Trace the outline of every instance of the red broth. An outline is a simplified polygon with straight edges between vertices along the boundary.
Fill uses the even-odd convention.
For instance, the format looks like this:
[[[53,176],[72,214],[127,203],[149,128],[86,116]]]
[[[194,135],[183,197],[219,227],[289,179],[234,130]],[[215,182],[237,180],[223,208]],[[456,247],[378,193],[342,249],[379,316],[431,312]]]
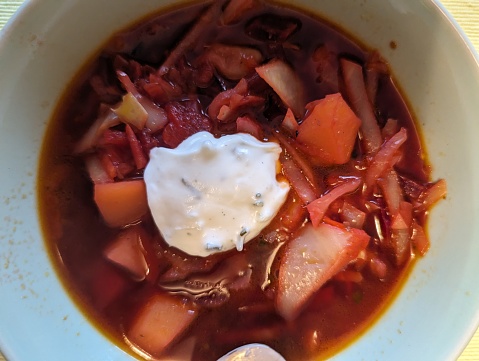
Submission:
[[[214,360],[238,346],[253,342],[266,343],[289,360],[322,358],[337,352],[371,325],[390,301],[417,257],[426,253],[429,244],[424,232],[428,207],[445,194],[444,181],[430,183],[429,170],[413,119],[385,63],[377,53],[355,43],[336,28],[310,14],[267,3],[243,2],[253,6],[220,16],[196,30],[201,34],[169,66],[165,60],[209,8],[204,5],[194,5],[157,15],[114,36],[95,59],[84,68],[70,87],[50,125],[42,152],[39,177],[40,210],[46,241],[57,269],[69,291],[90,319],[115,342],[135,355],[148,354],[159,359],[175,354],[193,360]],[[262,140],[277,141],[283,147],[282,174],[293,185],[287,200],[274,221],[240,252],[234,250],[202,258],[190,256],[167,245],[161,236],[149,212],[143,213],[133,222],[112,226],[107,225],[95,202],[96,185],[142,180],[144,165],[149,149],[156,146],[174,147],[187,136],[201,130],[208,130],[217,137],[246,130]],[[311,202],[300,197],[302,187],[312,187],[320,198],[353,178],[362,185],[334,199],[318,222],[322,226],[367,235],[367,245],[309,296],[288,322],[278,310],[278,293],[284,280],[281,271],[291,243],[304,226],[314,221]],[[342,163],[311,154],[303,124],[316,108],[313,102],[338,93],[349,107],[353,107],[355,91],[349,75],[351,63],[359,66],[380,135],[379,147],[375,148],[362,127],[354,138],[348,160]],[[114,122],[87,147],[79,147],[95,120],[118,105],[128,88],[129,79],[137,96],[166,112],[166,123],[154,129]],[[139,342],[133,333],[146,306],[157,300],[173,304],[171,310],[188,308],[195,317],[183,312],[179,316],[180,329],[160,346]],[[309,109],[305,114],[296,114],[292,125],[284,122],[288,106],[254,68],[268,63],[277,58],[293,70],[304,92],[303,106]],[[260,52],[262,60],[239,73],[238,79],[216,63],[211,54],[211,44],[237,45]],[[116,239],[129,236],[140,240],[145,272],[141,268],[133,273],[106,258],[104,253]],[[237,107],[231,100],[221,102],[221,93],[237,88],[241,78],[247,90],[237,91],[244,103]],[[391,190],[398,186],[402,211],[390,209]],[[93,154],[104,179],[99,181],[86,165]],[[398,150],[387,149],[389,140],[404,133],[408,136]],[[227,106],[225,114],[213,109],[215,102]],[[388,170],[373,170],[382,161],[390,164]],[[235,119],[244,116],[248,119],[240,125]],[[140,151],[140,160],[132,150],[136,145]],[[399,215],[407,226],[397,226]],[[397,245],[398,237],[405,242],[402,249]],[[365,125],[362,113],[355,109],[356,114]],[[226,50],[219,46],[220,59]],[[389,150],[389,159],[380,159]],[[292,174],[302,174],[298,181]]]

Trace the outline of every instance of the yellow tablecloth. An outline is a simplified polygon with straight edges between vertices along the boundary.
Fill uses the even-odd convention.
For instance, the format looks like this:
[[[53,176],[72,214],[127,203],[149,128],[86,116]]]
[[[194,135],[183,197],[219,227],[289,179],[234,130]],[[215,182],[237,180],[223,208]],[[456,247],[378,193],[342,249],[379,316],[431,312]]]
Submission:
[[[479,0],[442,0],[442,2],[463,29],[475,47],[475,48],[479,50]],[[3,26],[13,14],[23,1],[24,0],[0,0],[0,30]],[[478,330],[463,353],[457,361],[479,361],[479,330]],[[0,353],[0,361],[5,361],[4,357]]]

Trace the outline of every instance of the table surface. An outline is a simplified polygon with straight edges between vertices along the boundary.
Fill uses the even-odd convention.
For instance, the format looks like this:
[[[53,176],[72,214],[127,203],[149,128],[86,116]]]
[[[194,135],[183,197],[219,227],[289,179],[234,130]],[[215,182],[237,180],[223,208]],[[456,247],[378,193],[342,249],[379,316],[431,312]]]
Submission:
[[[479,50],[479,0],[442,0],[442,3],[453,16],[462,28],[474,46]],[[0,30],[17,9],[25,0],[0,0]],[[458,361],[479,361],[479,329],[459,358]],[[0,361],[5,361],[5,359],[0,352]]]

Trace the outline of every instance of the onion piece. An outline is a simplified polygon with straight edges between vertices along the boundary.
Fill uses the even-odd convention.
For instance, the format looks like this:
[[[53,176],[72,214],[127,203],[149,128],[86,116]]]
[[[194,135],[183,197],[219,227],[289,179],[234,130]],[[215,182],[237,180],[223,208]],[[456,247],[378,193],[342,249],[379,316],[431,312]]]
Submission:
[[[235,23],[241,19],[247,11],[254,8],[258,4],[257,0],[231,0],[226,7],[220,19],[224,25],[229,25]]]
[[[361,183],[361,179],[357,178],[351,178],[343,183],[335,187],[331,190],[312,202],[307,205],[307,209],[309,213],[311,221],[314,227],[318,226],[322,220],[325,214],[331,203],[340,197],[346,194],[351,193],[358,189],[358,188]]]
[[[296,192],[304,205],[306,205],[311,202],[315,200],[319,195],[316,190],[313,186],[307,179],[300,169],[295,163],[292,159],[282,156],[281,158],[282,170],[284,175],[288,180],[292,187]]]
[[[447,182],[443,179],[441,179],[436,182],[430,185],[424,190],[422,191],[417,200],[417,205],[415,205],[415,211],[426,211],[441,199],[445,198],[447,194]]]
[[[362,229],[364,225],[366,218],[366,213],[360,210],[348,202],[345,201],[341,210],[340,216],[342,221],[347,225],[358,229]]]
[[[358,63],[345,59],[341,59],[340,62],[347,96],[354,111],[361,120],[361,125],[360,129],[363,143],[368,154],[374,153],[380,148],[382,141],[381,133],[374,111],[373,106],[370,101],[367,92],[364,80],[363,69]]]
[[[392,215],[396,214],[399,210],[400,204],[404,199],[402,188],[399,182],[399,178],[397,174],[394,170],[391,170],[385,177],[378,179],[378,183],[381,189],[385,199],[389,211]]]
[[[138,101],[144,109],[148,115],[145,125],[147,127],[154,133],[164,128],[168,121],[165,111],[160,107],[155,104],[152,100],[146,97],[142,96],[127,74],[121,71],[117,71],[117,76],[119,80],[122,84],[126,91],[134,96]],[[139,128],[140,130],[143,128]]]
[[[365,184],[367,188],[369,188],[376,183],[377,179],[383,177],[385,173],[391,170],[397,160],[396,153],[404,142],[407,140],[407,132],[405,128],[401,128],[399,132],[398,132],[386,142],[385,142],[371,160],[369,169],[367,171],[365,178]]]
[[[299,127],[299,125],[292,111],[289,107],[281,124],[282,127],[288,131],[291,135],[296,136],[297,131]]]
[[[399,205],[399,209],[397,214],[393,215],[391,226],[390,246],[392,247],[394,258],[397,265],[399,266],[405,263],[411,257],[411,235],[412,227],[411,229],[412,221],[412,205],[408,202],[402,201]]]
[[[99,116],[80,140],[76,145],[74,149],[75,154],[83,153],[91,150],[94,146],[105,130],[116,125],[120,124],[120,119],[110,108]]]
[[[297,317],[312,295],[322,287],[326,282],[343,269],[365,249],[370,238],[363,230],[341,228],[322,223],[317,227],[308,224],[301,228],[299,233],[286,245],[286,249],[279,268],[278,289],[276,299],[276,307],[279,314],[289,321]]]
[[[303,116],[305,103],[304,98],[304,90],[301,82],[298,76],[290,66],[281,60],[277,59],[274,59],[261,66],[256,68],[256,71],[261,78],[272,88],[281,99],[287,107],[291,108],[294,114],[297,118],[301,118]]]
[[[120,118],[124,123],[130,124],[134,126],[139,130],[143,129],[148,118],[148,114],[144,108],[133,94],[128,92],[128,93],[124,95],[121,102],[118,107],[112,109]]]
[[[385,262],[383,261],[378,257],[372,257],[370,260],[369,267],[373,275],[374,275],[379,279],[385,279],[387,275],[387,266]]]
[[[197,21],[188,31],[185,35],[171,52],[160,67],[159,70],[159,74],[162,75],[167,74],[171,68],[175,66],[177,62],[184,54],[188,49],[192,47],[195,43],[203,34],[206,27],[220,17],[222,13],[222,8],[224,4],[223,0],[218,0],[213,2],[211,6],[203,12],[203,14],[199,17]]]
[[[279,132],[276,132],[274,135],[280,144],[282,149],[284,149],[288,155],[292,158],[295,164],[300,168],[301,172],[307,179],[318,194],[319,194],[319,190],[317,186],[317,178],[313,169],[310,163],[305,160],[305,156],[301,154],[293,144],[295,141],[293,138],[285,136]]]
[[[105,169],[102,162],[97,154],[90,154],[85,159],[85,166],[90,177],[94,184],[110,183],[114,181],[113,180]]]
[[[412,231],[411,240],[414,248],[422,257],[426,254],[430,247],[430,243],[425,231],[424,230],[422,226],[418,224],[415,220],[413,220],[412,225]]]

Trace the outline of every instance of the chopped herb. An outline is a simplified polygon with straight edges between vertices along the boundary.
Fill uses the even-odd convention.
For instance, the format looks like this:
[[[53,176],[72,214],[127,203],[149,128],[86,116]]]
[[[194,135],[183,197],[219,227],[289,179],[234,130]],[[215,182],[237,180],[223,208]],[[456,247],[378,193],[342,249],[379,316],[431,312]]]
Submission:
[[[215,249],[220,250],[222,249],[222,246],[216,245],[210,243],[206,243],[206,248],[207,250],[211,250]]]
[[[188,182],[185,178],[181,178],[181,180],[182,184],[186,186],[193,194],[195,198],[196,199],[200,199],[202,198],[202,194],[201,191],[192,184]]]
[[[360,290],[356,290],[358,291],[353,292],[352,296],[353,302],[357,304],[361,303],[361,302],[363,298],[363,294]]]
[[[264,237],[264,236],[261,235],[259,239],[258,245],[261,247],[264,247],[270,244]]]

